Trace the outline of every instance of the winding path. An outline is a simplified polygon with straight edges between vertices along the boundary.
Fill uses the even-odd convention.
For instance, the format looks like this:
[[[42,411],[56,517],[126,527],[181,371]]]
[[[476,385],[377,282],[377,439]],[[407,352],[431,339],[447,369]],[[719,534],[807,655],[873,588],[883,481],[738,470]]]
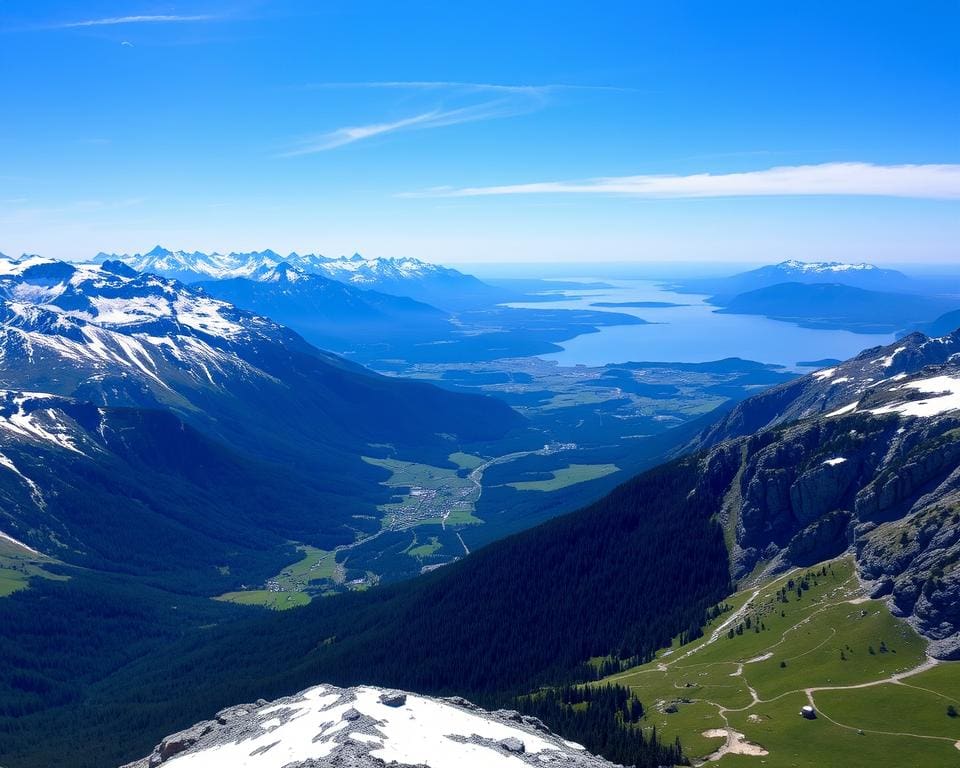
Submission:
[[[768,699],[761,699],[745,675],[746,665],[771,658],[772,650],[783,643],[787,634],[806,624],[815,616],[832,607],[846,603],[857,605],[865,600],[861,597],[850,598],[848,591],[843,599],[829,602],[819,606],[803,619],[783,632],[779,640],[762,651],[757,656],[742,662],[712,662],[705,665],[692,664],[681,668],[736,663],[736,670],[729,676],[741,678],[751,697],[751,702],[743,707],[728,707],[705,698],[697,700],[715,708],[723,723],[722,728],[714,729],[711,735],[726,732],[726,740],[720,748],[704,758],[693,763],[697,766],[716,761],[728,753],[767,754],[761,748],[746,741],[745,737],[730,725],[727,713],[742,713],[759,705],[775,702],[787,696],[803,693],[820,717],[837,726],[855,732],[949,742],[960,751],[960,742],[954,738],[896,731],[885,731],[860,728],[837,721],[816,706],[815,694],[820,692],[864,689],[889,684],[901,685],[927,691],[928,689],[910,685],[903,681],[936,667],[941,661],[929,657],[913,668],[878,679],[850,685],[818,686],[790,690]],[[705,641],[674,659],[646,671],[666,671],[678,662],[699,652],[716,641],[726,629],[743,615],[757,598],[761,589],[753,592],[744,604],[721,624],[717,626]],[[822,643],[800,655],[805,655],[821,647],[836,635],[836,628]],[[836,588],[842,590],[850,585],[848,580]],[[628,678],[630,672],[612,679]],[[928,691],[943,698],[949,698],[935,691]]]

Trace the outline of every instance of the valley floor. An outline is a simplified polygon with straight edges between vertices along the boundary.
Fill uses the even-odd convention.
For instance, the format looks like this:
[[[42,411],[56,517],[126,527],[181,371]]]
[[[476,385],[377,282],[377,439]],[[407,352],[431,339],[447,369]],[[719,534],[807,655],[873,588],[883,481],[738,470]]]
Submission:
[[[723,766],[762,766],[769,768],[816,765],[875,766],[935,766],[960,764],[960,662],[940,662],[925,655],[926,642],[905,622],[892,616],[885,602],[864,597],[849,557],[780,576],[762,586],[737,593],[701,639],[666,650],[655,661],[606,678],[603,682],[629,686],[648,708],[643,728],[654,728],[664,741],[678,736],[695,766],[722,760]],[[814,706],[816,717],[808,720],[799,713],[804,705]]]

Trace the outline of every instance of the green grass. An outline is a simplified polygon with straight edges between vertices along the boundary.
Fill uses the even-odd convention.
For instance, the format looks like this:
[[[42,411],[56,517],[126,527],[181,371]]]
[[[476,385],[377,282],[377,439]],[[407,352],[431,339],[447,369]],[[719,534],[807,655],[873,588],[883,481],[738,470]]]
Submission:
[[[539,410],[547,411],[580,406],[601,404],[609,400],[618,399],[618,395],[612,390],[607,389],[602,391],[582,389],[574,392],[556,394],[540,407]]]
[[[428,543],[418,544],[415,537],[410,547],[406,550],[406,554],[418,559],[422,559],[431,556],[440,550],[442,546],[436,536],[430,536]]]
[[[524,481],[508,483],[508,486],[520,491],[534,491],[549,492],[603,477],[618,471],[619,467],[613,464],[571,464],[566,467],[551,472],[552,478],[534,481]]]
[[[945,711],[950,702],[960,708],[960,691],[950,700],[941,695],[911,687],[915,683],[908,677],[908,685],[888,684],[868,688],[843,691],[825,691],[815,694],[815,700],[821,714],[842,724],[866,731],[896,731],[947,737],[960,742],[960,717],[950,718]]]
[[[458,526],[482,524],[484,521],[480,518],[473,515],[472,511],[463,509],[456,509],[451,511],[443,522],[447,525],[456,527]]]
[[[265,607],[274,610],[284,610],[302,606],[308,604],[311,600],[310,596],[302,592],[274,592],[267,590],[249,590],[226,593],[214,599],[245,605],[253,605]]]
[[[0,598],[6,597],[20,590],[28,589],[30,585],[30,579],[35,577],[56,580],[65,580],[69,577],[59,574],[55,574],[45,570],[45,566],[58,562],[52,558],[29,551],[5,539],[0,539]]]
[[[28,578],[17,573],[9,574],[0,569],[0,598],[8,596],[21,589],[28,588]]]
[[[343,572],[337,565],[334,552],[303,545],[298,548],[303,554],[301,560],[283,569],[279,574],[269,581],[266,588],[229,592],[219,596],[214,599],[249,605],[259,605],[277,610],[293,608],[308,604],[312,598],[312,594],[332,594],[336,592],[335,586],[343,583]],[[324,589],[326,583],[330,588]]]
[[[472,470],[482,465],[485,461],[483,458],[462,452],[456,452],[449,455],[449,460],[457,465],[462,469],[467,469]]]
[[[960,710],[960,688],[957,681],[955,666],[945,664],[926,671],[905,681],[911,685],[928,689],[936,692],[948,698],[952,697],[954,705]]]
[[[960,718],[947,717],[948,704],[960,705],[960,662],[946,662],[896,683],[885,682],[891,675],[917,668],[925,661],[926,642],[905,622],[892,616],[883,601],[864,600],[850,558],[829,562],[825,575],[819,566],[791,573],[727,598],[731,608],[708,625],[702,638],[682,646],[676,643],[652,662],[614,675],[605,681],[631,686],[648,710],[643,728],[655,728],[665,741],[679,736],[689,757],[704,758],[725,742],[722,738],[705,738],[704,731],[729,727],[745,735],[747,741],[768,750],[768,755],[725,754],[721,765],[772,768],[792,766],[843,765],[847,768],[959,764]],[[810,692],[820,716],[811,722],[799,716],[800,707],[807,703],[806,688],[842,688]],[[677,703],[677,713],[665,713],[665,704],[687,698],[691,703]],[[808,586],[798,599],[796,589],[805,575]],[[781,590],[793,579],[784,603]],[[866,683],[869,687],[841,689]]]
[[[960,754],[951,742],[870,733],[858,734],[856,730],[841,727],[821,716],[814,720],[806,720],[798,715],[801,706],[807,703],[803,693],[795,693],[769,703],[757,705],[748,711],[729,714],[730,726],[747,736],[748,741],[761,745],[770,753],[767,757],[728,755],[721,760],[720,766],[739,768],[786,768],[794,766],[843,766],[847,768],[871,768],[957,765]],[[892,721],[885,730],[900,731],[897,722]]]

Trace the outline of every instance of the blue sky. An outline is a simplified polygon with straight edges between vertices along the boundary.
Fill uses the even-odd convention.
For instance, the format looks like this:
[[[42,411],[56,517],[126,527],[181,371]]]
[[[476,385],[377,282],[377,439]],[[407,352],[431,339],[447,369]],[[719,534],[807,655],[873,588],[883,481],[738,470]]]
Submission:
[[[190,250],[273,249],[420,257],[441,261],[767,261],[793,257],[867,260],[890,263],[951,262],[960,258],[960,5],[956,2],[599,2],[229,2],[0,2],[0,251],[84,258],[98,251],[142,251],[157,243]]]

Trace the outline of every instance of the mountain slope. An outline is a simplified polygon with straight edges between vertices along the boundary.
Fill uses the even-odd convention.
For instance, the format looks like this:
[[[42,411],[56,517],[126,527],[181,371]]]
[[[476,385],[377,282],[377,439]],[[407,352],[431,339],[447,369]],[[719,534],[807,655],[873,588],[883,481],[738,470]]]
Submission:
[[[743,578],[760,568],[773,570],[835,556],[852,547],[860,574],[873,596],[891,595],[893,609],[932,641],[932,652],[948,658],[960,652],[960,494],[960,330],[934,340],[915,333],[888,347],[868,350],[852,360],[775,388],[741,403],[697,440],[694,447],[717,446],[705,454],[704,473],[738,478],[728,486],[726,503],[720,515],[726,526],[735,578]]]
[[[917,374],[928,366],[938,366],[955,362],[960,351],[960,329],[948,335],[931,338],[915,332],[886,347],[876,347],[865,350],[849,360],[766,390],[739,403],[716,424],[706,429],[688,448],[698,450],[715,445],[725,440],[749,435],[767,428],[795,421],[834,414],[839,415],[853,411],[863,398],[878,398],[884,391],[899,386],[907,377]]]
[[[906,623],[892,616],[884,601],[868,599],[857,578],[851,558],[844,557],[767,580],[731,595],[702,638],[674,646],[652,662],[613,675],[597,685],[626,685],[649,705],[643,727],[655,728],[665,742],[679,737],[687,753],[708,764],[717,760],[782,768],[804,765],[843,765],[860,768],[891,765],[954,765],[957,761],[960,719],[949,715],[949,706],[960,707],[960,662],[937,662],[926,657],[924,640]],[[799,716],[804,706],[813,708],[808,718]]]
[[[918,325],[912,331],[919,332],[932,337],[936,337],[948,334],[960,326],[960,309],[945,313],[931,322]]]
[[[271,434],[290,430],[314,435],[319,428],[327,430],[326,441],[348,432],[350,441],[384,439],[399,442],[436,442],[436,432],[450,432],[468,439],[492,436],[520,422],[514,413],[494,399],[457,395],[422,383],[385,378],[312,347],[296,334],[268,320],[209,297],[205,292],[151,275],[139,274],[112,261],[97,268],[42,261],[0,265],[0,296],[4,297],[0,344],[5,365],[0,375],[5,385],[44,391],[43,383],[56,382],[55,394],[87,397],[105,404],[162,405],[223,434],[239,434],[265,418]],[[228,422],[225,416],[241,416],[244,423]]]
[[[212,595],[247,581],[261,581],[295,556],[288,541],[306,539],[332,547],[349,534],[349,516],[335,510],[324,516],[316,515],[314,505],[326,496],[321,484],[288,483],[270,466],[245,460],[165,411],[99,407],[89,403],[50,395],[2,391],[0,403],[0,531],[64,563],[93,570],[129,574],[172,591]]]

